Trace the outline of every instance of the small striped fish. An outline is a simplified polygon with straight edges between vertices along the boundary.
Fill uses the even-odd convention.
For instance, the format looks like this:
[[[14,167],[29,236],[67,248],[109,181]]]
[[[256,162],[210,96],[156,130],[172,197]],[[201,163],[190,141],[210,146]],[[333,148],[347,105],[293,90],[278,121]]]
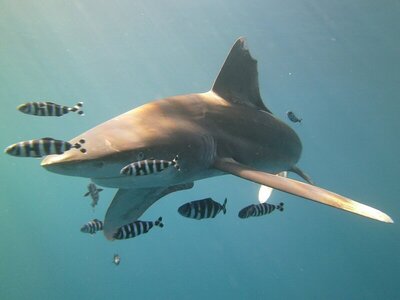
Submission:
[[[114,238],[118,240],[125,239],[127,239],[135,237],[141,234],[147,233],[153,226],[157,226],[161,228],[164,226],[162,222],[162,217],[159,217],[156,221],[152,222],[153,221],[136,221],[132,223],[123,226],[119,228],[117,232],[114,234]]]
[[[91,196],[92,200],[91,206],[94,208],[97,204],[99,200],[99,192],[103,191],[103,189],[97,187],[94,183],[90,183],[87,188],[88,188],[88,192],[84,194],[84,197]]]
[[[283,212],[284,208],[283,207],[284,203],[280,203],[279,205],[275,205],[266,203],[262,203],[256,205],[254,204],[246,207],[241,210],[240,209],[239,215],[238,213],[239,218],[244,218],[260,216],[267,214],[269,214],[275,210],[276,209]]]
[[[290,121],[292,121],[294,123],[301,123],[302,119],[297,117],[294,113],[295,112],[289,111],[288,110],[287,115]]]
[[[103,229],[103,222],[97,219],[95,219],[82,226],[80,230],[80,231],[84,233],[94,234],[98,231],[104,230]]]
[[[177,170],[181,170],[178,163],[178,154],[176,157],[171,161],[164,160],[148,159],[132,163],[128,165],[121,169],[120,174],[122,175],[133,176],[131,175],[138,176],[147,175],[155,173],[160,172],[173,165]]]
[[[208,218],[212,218],[216,217],[216,215],[222,211],[226,215],[226,208],[227,198],[225,198],[223,205],[215,201],[210,198],[204,199],[190,202],[183,205],[178,208],[178,212],[183,216],[189,218],[196,219],[198,220]]]
[[[56,154],[61,154],[73,148],[80,149],[81,153],[86,153],[86,149],[82,148],[82,144],[84,144],[86,140],[82,139],[73,145],[67,141],[56,140],[52,138],[47,137],[45,138],[39,139],[20,142],[9,146],[5,149],[5,153],[15,156],[22,157],[42,157],[47,155]]]
[[[84,112],[81,110],[83,106],[83,102],[78,102],[75,106],[71,107],[66,106],[57,104],[52,102],[29,102],[18,106],[17,109],[23,113],[32,115],[41,116],[55,116],[59,117],[70,112],[75,112],[84,117]]]

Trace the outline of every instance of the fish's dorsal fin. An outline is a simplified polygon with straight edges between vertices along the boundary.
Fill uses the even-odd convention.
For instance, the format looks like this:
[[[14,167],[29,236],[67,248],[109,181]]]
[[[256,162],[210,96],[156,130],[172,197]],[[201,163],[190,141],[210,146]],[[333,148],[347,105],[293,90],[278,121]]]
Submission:
[[[242,37],[236,41],[223,65],[221,70],[212,87],[212,91],[231,103],[247,105],[267,112],[272,113],[264,104],[260,96],[258,79],[257,62],[251,55],[246,45],[245,39]]]

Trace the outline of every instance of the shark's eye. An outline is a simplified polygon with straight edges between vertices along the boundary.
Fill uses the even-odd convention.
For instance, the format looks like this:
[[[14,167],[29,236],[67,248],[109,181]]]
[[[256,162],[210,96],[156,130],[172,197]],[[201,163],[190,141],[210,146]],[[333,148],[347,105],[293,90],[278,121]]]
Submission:
[[[144,153],[143,152],[139,152],[137,155],[137,160],[143,160],[144,158]]]

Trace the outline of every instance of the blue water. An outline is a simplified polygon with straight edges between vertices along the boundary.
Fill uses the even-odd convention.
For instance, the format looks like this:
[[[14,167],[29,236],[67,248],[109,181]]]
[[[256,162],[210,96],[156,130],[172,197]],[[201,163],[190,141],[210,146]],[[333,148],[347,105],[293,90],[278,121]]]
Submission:
[[[319,185],[377,208],[389,214],[397,223],[385,224],[274,191],[271,203],[285,202],[285,212],[246,220],[237,219],[239,209],[257,201],[258,185],[232,176],[219,177],[196,182],[194,189],[166,196],[144,214],[143,219],[152,220],[163,215],[165,227],[134,239],[111,243],[100,234],[89,236],[79,232],[80,226],[92,218],[102,218],[116,190],[105,189],[94,213],[84,196],[88,180],[51,174],[40,167],[40,160],[0,155],[1,176],[0,233],[0,299],[301,299],[399,299],[400,253],[399,227],[400,193],[399,177],[400,51],[400,5],[398,1],[319,1],[313,0],[257,1],[23,1],[1,0],[0,5],[0,56],[1,144],[3,148],[17,141],[50,136],[67,140],[106,120],[151,100],[172,95],[208,91],[236,37],[245,36],[252,54],[258,61],[261,94],[268,108],[284,120],[286,110],[293,110],[304,120],[301,125],[291,124],[303,141],[303,154],[299,164]],[[39,118],[21,114],[15,108],[18,104],[34,100],[48,100],[71,105],[81,100],[85,102],[85,117],[71,114],[60,118]],[[199,222],[183,218],[175,211],[182,203],[210,196],[221,203],[228,196],[228,213],[211,220]],[[117,267],[111,263],[114,252],[121,255],[121,264]]]

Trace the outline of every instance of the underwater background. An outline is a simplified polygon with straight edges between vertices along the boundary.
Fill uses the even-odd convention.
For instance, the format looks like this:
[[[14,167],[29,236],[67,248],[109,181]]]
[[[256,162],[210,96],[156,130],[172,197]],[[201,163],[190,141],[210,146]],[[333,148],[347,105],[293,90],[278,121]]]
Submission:
[[[193,189],[169,195],[152,206],[140,219],[152,221],[162,215],[165,226],[133,239],[110,242],[100,233],[92,236],[79,232],[81,225],[94,218],[102,219],[116,191],[111,188],[101,192],[99,205],[92,211],[89,198],[83,198],[89,179],[56,175],[40,168],[40,160],[0,155],[1,182],[0,189],[0,299],[342,299],[400,299],[399,177],[400,165],[400,75],[400,2],[363,0],[345,1],[316,0],[258,1],[231,0],[211,1],[26,1],[0,0],[0,141],[3,148],[15,142],[48,136],[67,140],[115,116],[152,100],[168,96],[209,90],[235,40],[240,36],[246,36],[251,54],[258,62],[261,95],[267,107],[296,130],[303,142],[303,153],[299,165],[318,185],[386,212],[395,220],[394,224],[381,223],[280,192],[274,191],[268,203],[285,202],[285,211],[257,218],[239,219],[236,214],[242,207],[258,202],[259,185],[233,176],[222,176],[196,182]],[[72,113],[60,118],[43,118],[21,114],[15,107],[21,103],[41,100],[71,105],[84,100],[84,118]],[[182,218],[176,209],[185,202],[210,197],[221,203],[227,197],[227,214],[200,221]],[[290,109],[303,119],[302,125],[290,123],[285,115]],[[121,256],[121,265],[115,266],[111,261],[115,252]]]

